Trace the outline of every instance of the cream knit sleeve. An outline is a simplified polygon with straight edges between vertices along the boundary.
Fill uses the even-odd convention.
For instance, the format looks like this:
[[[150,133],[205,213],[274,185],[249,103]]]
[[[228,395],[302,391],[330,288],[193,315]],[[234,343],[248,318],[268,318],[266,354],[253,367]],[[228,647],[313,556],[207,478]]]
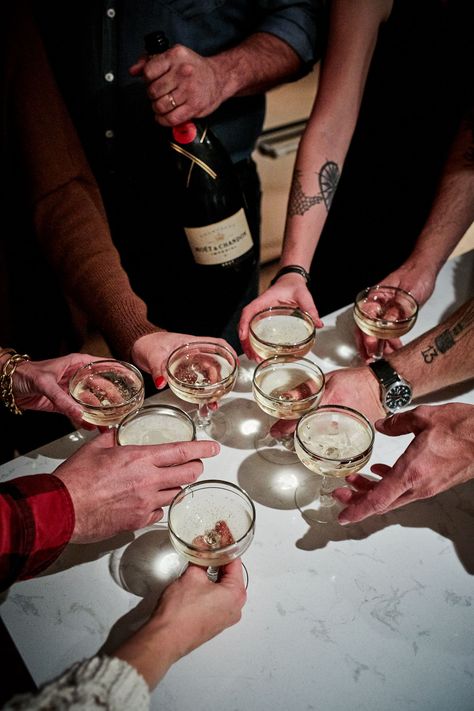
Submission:
[[[3,707],[4,711],[64,711],[104,709],[111,711],[122,711],[129,709],[136,711],[148,711],[150,703],[149,689],[143,677],[131,666],[126,662],[117,658],[95,656],[88,660],[75,664],[55,680],[44,685],[37,694],[28,694],[16,696]]]

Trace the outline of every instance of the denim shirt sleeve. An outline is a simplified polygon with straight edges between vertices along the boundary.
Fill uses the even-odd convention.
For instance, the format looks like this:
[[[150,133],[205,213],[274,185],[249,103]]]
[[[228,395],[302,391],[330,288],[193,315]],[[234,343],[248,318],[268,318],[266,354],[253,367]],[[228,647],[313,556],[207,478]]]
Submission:
[[[257,4],[260,12],[260,20],[255,30],[272,34],[284,41],[296,52],[307,69],[311,68],[314,63],[320,58],[323,34],[324,14],[325,3],[321,0],[307,0],[303,1],[289,0],[259,0]]]

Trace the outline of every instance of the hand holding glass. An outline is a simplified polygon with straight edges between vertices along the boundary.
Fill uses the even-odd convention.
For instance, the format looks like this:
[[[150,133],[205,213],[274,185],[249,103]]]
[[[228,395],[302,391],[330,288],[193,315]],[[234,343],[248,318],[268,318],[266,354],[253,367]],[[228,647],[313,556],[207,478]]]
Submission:
[[[74,400],[82,407],[84,420],[94,425],[100,426],[117,427],[123,418],[128,414],[140,408],[144,400],[144,382],[140,371],[134,366],[128,363],[113,359],[101,359],[87,364],[78,369],[72,377],[69,383],[69,391]]]
[[[171,353],[167,365],[168,384],[176,396],[188,402],[197,404],[198,408],[195,414],[195,423],[198,428],[205,429],[212,436],[217,438],[218,433],[213,425],[209,404],[217,402],[227,393],[231,391],[235,383],[238,367],[237,362],[232,352],[227,348],[212,342],[196,341],[180,347]],[[220,415],[219,424],[225,426],[224,418]]]
[[[323,372],[317,365],[308,359],[294,356],[274,356],[259,363],[254,372],[252,385],[254,398],[261,409],[266,413],[277,419],[296,420],[311,409],[318,405],[324,391],[325,380]],[[298,461],[294,452],[293,435],[281,436],[277,439],[269,434],[256,440],[256,449],[263,458],[274,463],[282,464]]]
[[[334,519],[331,509],[336,503],[331,494],[332,489],[330,480],[332,477],[343,478],[360,470],[370,460],[374,439],[374,430],[364,415],[349,407],[334,405],[325,405],[301,417],[294,434],[296,453],[304,466],[322,478],[319,496],[311,499],[311,508],[308,508],[308,486],[301,486],[296,492],[296,504],[306,519],[324,523]]]
[[[415,324],[418,312],[418,303],[412,295],[399,287],[377,285],[365,289],[357,295],[353,310],[354,320],[363,333],[378,339],[377,350],[372,359],[376,360],[383,357],[385,343],[386,339],[398,338],[407,333]]]
[[[209,580],[217,581],[219,567],[226,564],[239,557],[245,552],[253,539],[255,524],[255,507],[248,495],[239,486],[220,480],[205,480],[185,487],[173,500],[170,506],[168,517],[170,539],[177,552],[186,557],[188,561],[207,568]]]
[[[274,355],[283,355],[304,356],[310,351],[314,343],[316,331],[314,324],[309,314],[293,306],[281,306],[268,308],[256,314],[252,319],[249,325],[249,340],[252,350],[261,358],[265,359]]]

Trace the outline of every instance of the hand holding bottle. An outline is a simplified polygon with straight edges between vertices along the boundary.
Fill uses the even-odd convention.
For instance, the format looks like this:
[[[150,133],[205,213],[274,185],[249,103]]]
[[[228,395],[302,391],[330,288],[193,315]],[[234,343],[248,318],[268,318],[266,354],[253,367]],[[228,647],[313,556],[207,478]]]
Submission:
[[[156,121],[163,126],[171,127],[195,118],[207,116],[217,109],[223,101],[229,97],[229,93],[225,94],[225,82],[219,71],[219,63],[212,57],[203,57],[187,47],[177,44],[161,54],[154,54],[151,58],[143,57],[129,69],[131,76],[143,76],[147,84],[147,92],[151,101]]]

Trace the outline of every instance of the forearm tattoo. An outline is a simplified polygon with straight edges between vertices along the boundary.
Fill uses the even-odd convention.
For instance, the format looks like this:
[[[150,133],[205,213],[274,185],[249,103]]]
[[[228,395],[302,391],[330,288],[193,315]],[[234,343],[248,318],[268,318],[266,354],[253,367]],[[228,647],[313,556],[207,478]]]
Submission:
[[[330,209],[339,179],[340,173],[338,165],[331,161],[327,161],[322,167],[320,172],[315,174],[318,176],[319,188],[319,192],[314,195],[308,195],[304,193],[301,183],[301,170],[296,170],[291,189],[288,210],[290,216],[302,215],[310,209],[314,205],[324,202],[327,212]]]
[[[474,325],[474,300],[471,300],[467,305],[465,310],[453,325],[440,333],[435,337],[433,343],[421,351],[424,362],[428,364],[432,363],[436,358],[445,354],[454,347],[454,345],[467,335]],[[471,353],[468,357],[472,357]]]

